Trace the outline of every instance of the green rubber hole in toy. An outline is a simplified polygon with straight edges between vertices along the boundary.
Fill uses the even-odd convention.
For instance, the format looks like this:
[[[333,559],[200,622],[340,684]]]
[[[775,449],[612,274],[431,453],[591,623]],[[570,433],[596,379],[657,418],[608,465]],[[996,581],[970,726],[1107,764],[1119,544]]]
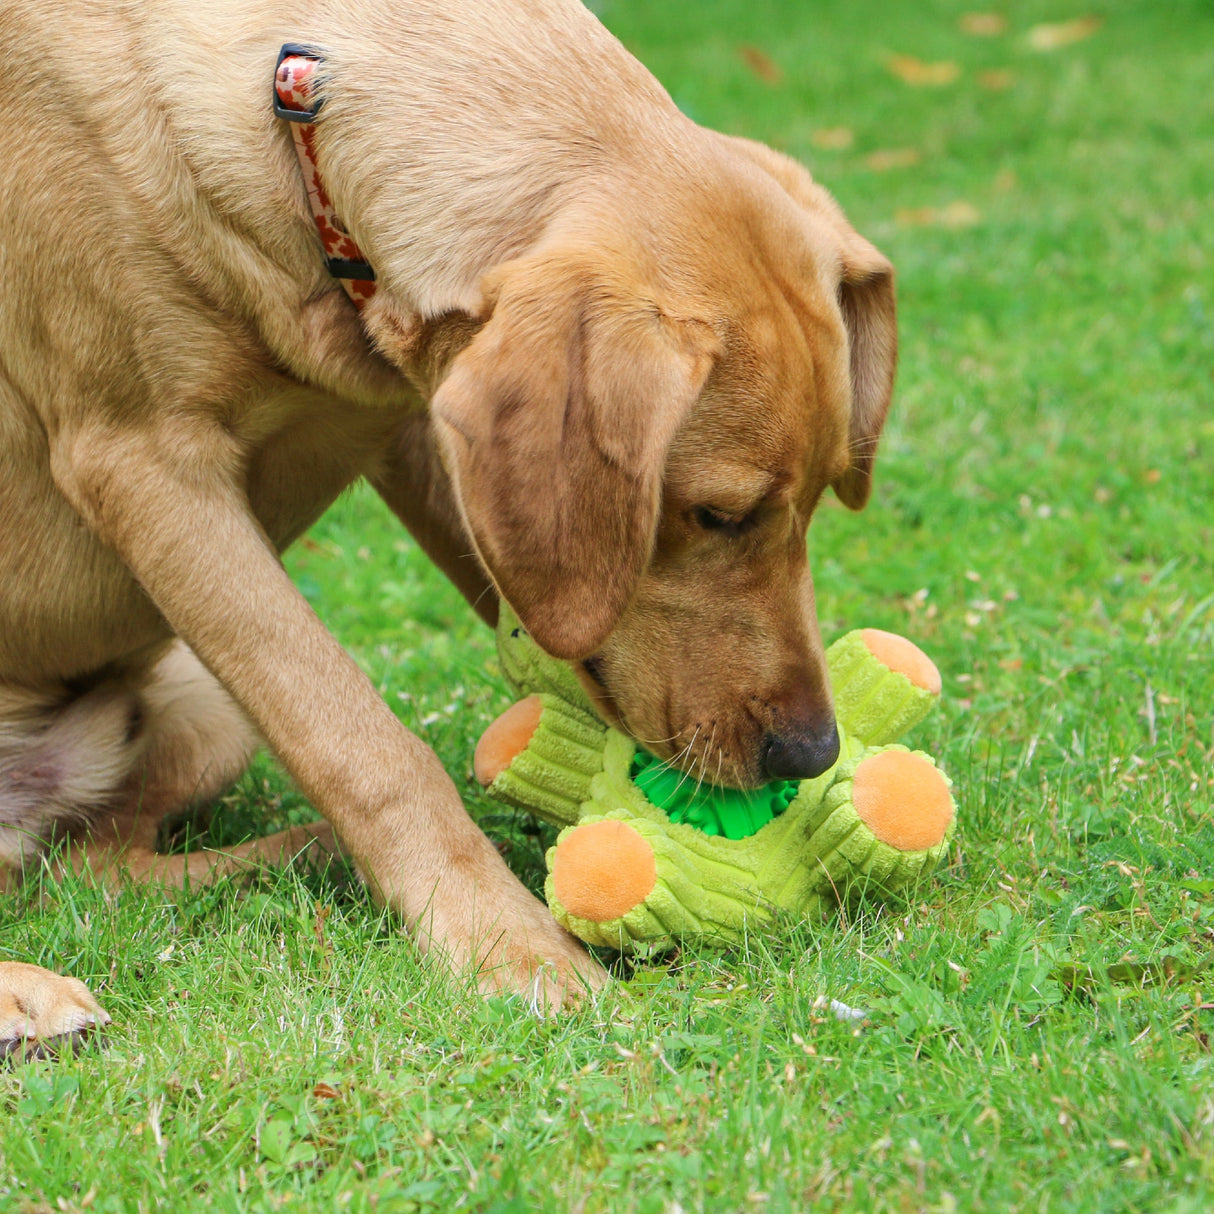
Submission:
[[[777,781],[758,789],[740,790],[699,784],[686,773],[673,768],[653,755],[638,749],[634,758],[631,771],[632,779],[649,801],[665,811],[673,822],[689,825],[705,834],[735,840],[749,838],[787,809],[799,789],[799,782]]]

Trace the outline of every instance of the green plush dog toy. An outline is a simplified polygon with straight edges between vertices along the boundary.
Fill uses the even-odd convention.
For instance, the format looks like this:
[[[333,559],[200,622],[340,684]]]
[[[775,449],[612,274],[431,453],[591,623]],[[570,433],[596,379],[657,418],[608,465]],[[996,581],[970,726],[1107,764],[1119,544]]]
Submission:
[[[564,827],[547,856],[546,900],[558,921],[586,943],[649,954],[691,937],[730,942],[780,908],[803,916],[864,893],[897,891],[929,871],[945,853],[956,820],[949,782],[928,755],[892,743],[924,718],[939,698],[941,682],[936,666],[908,639],[875,630],[852,631],[827,652],[841,741],[840,759],[832,770],[813,780],[774,783],[750,792],[701,786],[642,750],[628,737],[600,722],[571,668],[539,651],[504,605],[497,641],[504,672],[525,697],[492,723],[475,750],[474,773],[492,796]]]

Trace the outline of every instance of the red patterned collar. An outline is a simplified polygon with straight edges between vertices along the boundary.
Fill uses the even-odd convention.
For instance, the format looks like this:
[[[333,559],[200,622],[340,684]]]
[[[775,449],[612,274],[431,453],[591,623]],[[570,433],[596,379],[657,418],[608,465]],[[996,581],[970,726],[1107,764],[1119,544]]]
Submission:
[[[337,215],[319,174],[314,149],[314,126],[323,104],[323,97],[313,97],[312,77],[323,61],[323,54],[316,48],[287,43],[280,50],[274,81],[274,113],[290,125],[312,212],[322,243],[329,271],[341,284],[359,310],[376,293],[375,272]]]

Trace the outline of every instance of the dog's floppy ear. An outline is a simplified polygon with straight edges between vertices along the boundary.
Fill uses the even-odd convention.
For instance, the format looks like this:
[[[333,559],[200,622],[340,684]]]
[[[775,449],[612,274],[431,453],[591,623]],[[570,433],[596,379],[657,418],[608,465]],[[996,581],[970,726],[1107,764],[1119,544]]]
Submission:
[[[759,166],[783,186],[791,197],[832,231],[841,249],[842,277],[838,290],[838,301],[848,335],[852,397],[849,436],[851,465],[833,486],[840,499],[851,509],[862,509],[870,496],[876,448],[891,401],[897,353],[897,332],[893,266],[879,251],[854,230],[836,200],[797,161],[758,142],[733,136],[718,136],[731,147]]]
[[[873,466],[877,445],[891,401],[896,366],[897,344],[896,308],[893,267],[879,251],[850,229],[844,236],[843,275],[838,291],[838,299],[849,341],[851,392],[851,413],[849,431],[850,466],[833,486],[841,502],[857,511],[865,505],[871,492]]]
[[[537,643],[554,656],[580,659],[599,648],[623,612],[650,557],[659,513],[664,462],[676,431],[701,392],[713,361],[715,337],[706,324],[671,318],[623,267],[598,255],[548,254],[505,264],[485,284],[493,310],[486,324],[455,361],[432,401],[436,426],[467,528],[491,577]]]

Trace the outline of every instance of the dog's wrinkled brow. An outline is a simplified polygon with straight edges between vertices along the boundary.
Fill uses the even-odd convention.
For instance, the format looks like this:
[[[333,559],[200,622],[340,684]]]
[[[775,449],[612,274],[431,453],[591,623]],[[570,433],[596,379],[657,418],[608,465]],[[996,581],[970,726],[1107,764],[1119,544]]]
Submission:
[[[689,476],[686,488],[692,491],[696,497],[724,508],[746,509],[775,492],[785,484],[789,478],[784,472],[747,463],[719,461],[712,465],[696,469],[694,476]]]

